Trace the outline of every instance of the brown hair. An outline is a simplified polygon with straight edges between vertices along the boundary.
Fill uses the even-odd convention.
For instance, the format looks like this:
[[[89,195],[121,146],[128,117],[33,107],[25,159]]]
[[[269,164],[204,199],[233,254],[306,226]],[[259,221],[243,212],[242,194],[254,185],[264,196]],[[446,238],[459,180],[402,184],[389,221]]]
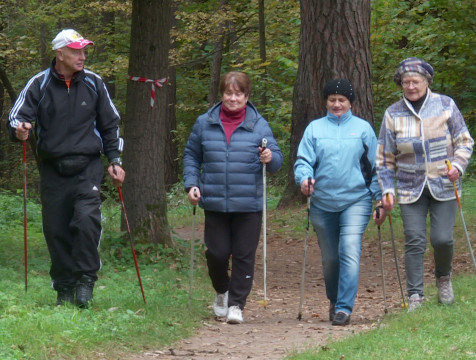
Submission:
[[[224,74],[221,78],[219,88],[220,92],[223,94],[229,86],[234,85],[247,96],[249,97],[251,93],[251,82],[249,78],[245,73],[236,71],[232,71]]]

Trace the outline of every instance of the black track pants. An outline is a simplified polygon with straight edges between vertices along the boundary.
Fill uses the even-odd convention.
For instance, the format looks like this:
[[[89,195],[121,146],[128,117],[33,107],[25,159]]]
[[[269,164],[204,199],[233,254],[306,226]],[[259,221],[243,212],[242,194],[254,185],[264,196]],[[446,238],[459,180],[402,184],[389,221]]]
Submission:
[[[242,213],[224,213],[205,211],[205,227],[204,240],[207,247],[206,254],[209,274],[214,288],[218,293],[223,293],[229,290],[228,302],[228,306],[238,305],[242,310],[246,303],[246,299],[252,289],[256,249],[258,245],[260,236],[262,219],[262,212]],[[232,263],[231,278],[228,272],[230,254]]]
[[[97,273],[101,266],[98,250],[101,235],[100,186],[104,173],[104,169],[101,159],[98,157],[93,159],[85,169],[77,175],[65,177],[60,175],[49,162],[43,162],[41,166],[41,191],[43,230],[51,259],[50,275],[55,289],[59,286],[75,286],[77,280],[84,274],[97,280]]]

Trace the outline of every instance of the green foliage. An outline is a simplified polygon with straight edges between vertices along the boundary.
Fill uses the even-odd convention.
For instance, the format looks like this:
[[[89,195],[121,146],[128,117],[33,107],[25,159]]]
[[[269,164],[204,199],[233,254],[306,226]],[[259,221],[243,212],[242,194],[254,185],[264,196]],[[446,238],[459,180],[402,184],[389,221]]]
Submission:
[[[408,57],[413,56],[419,57],[430,63],[435,71],[434,83],[430,86],[432,90],[453,97],[464,116],[474,138],[476,134],[476,113],[474,109],[474,104],[476,100],[476,66],[473,60],[476,56],[476,18],[466,15],[474,13],[475,5],[472,1],[426,0],[401,1],[395,0],[378,0],[372,2],[372,20],[371,47],[373,58],[373,72],[374,106],[376,110],[377,118],[382,119],[386,107],[399,99],[402,95],[401,91],[393,82],[393,75],[399,62]]]

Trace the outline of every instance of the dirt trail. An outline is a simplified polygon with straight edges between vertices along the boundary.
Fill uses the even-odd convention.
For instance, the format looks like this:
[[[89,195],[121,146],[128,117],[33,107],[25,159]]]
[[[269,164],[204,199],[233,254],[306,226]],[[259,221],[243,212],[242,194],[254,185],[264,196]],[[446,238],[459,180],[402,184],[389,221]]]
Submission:
[[[359,289],[350,325],[345,327],[331,326],[328,317],[328,301],[326,297],[320,262],[320,252],[314,232],[309,242],[306,271],[306,282],[301,321],[297,320],[299,309],[302,263],[304,240],[290,237],[277,229],[267,229],[267,296],[269,300],[266,309],[260,303],[263,298],[263,281],[262,248],[260,243],[257,255],[255,273],[255,283],[244,312],[245,323],[238,325],[228,325],[221,319],[209,320],[193,337],[183,340],[164,349],[146,352],[128,360],[179,359],[191,360],[228,359],[234,360],[249,359],[283,359],[289,352],[302,350],[311,346],[323,346],[331,340],[342,338],[374,327],[384,314],[384,309],[378,239],[363,239]],[[392,245],[386,236],[384,240],[385,280],[387,296],[388,312],[400,311],[401,295],[395,267]],[[432,267],[428,262],[425,266],[425,282],[433,282]],[[398,258],[402,279],[404,283],[403,256],[400,250]],[[198,229],[197,234],[203,233],[203,229]],[[188,231],[181,228],[180,233]],[[210,303],[210,312],[214,311]],[[432,261],[429,256],[426,261]]]

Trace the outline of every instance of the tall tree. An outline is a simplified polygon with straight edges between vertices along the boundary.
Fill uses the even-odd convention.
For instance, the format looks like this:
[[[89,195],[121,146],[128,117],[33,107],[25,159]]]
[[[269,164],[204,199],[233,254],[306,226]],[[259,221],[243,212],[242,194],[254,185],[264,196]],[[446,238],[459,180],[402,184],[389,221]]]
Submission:
[[[167,119],[165,133],[166,139],[165,139],[167,151],[164,152],[164,157],[165,167],[164,176],[165,190],[168,191],[179,181],[179,168],[178,151],[176,131],[177,130],[176,107],[176,93],[177,89],[176,82],[176,66],[169,63],[168,72],[168,86],[166,86],[167,108]],[[176,26],[176,20],[175,13],[177,9],[177,4],[173,1],[171,8],[170,19],[171,17],[171,28]],[[172,36],[170,42],[170,49],[175,48],[176,44]]]
[[[165,89],[157,86],[155,90],[155,103],[151,108],[151,84],[147,82],[129,81],[127,85],[127,95],[124,134],[125,141],[124,164],[127,173],[124,185],[124,198],[126,203],[131,226],[135,234],[139,235],[146,242],[159,243],[171,245],[172,241],[167,218],[167,208],[164,178],[165,164],[164,157],[167,141],[167,93]],[[131,34],[129,66],[129,76],[155,80],[162,79],[168,75],[168,55],[170,44],[171,0],[156,1],[152,0],[132,0]]]
[[[363,118],[373,124],[373,112],[371,78],[370,29],[370,0],[353,1],[341,0],[301,0],[301,21],[299,63],[298,72],[294,89],[290,149],[290,165],[287,178],[287,185],[279,205],[283,207],[293,202],[300,197],[299,187],[294,183],[293,165],[296,159],[297,149],[303,133],[309,122],[326,114],[325,102],[322,95],[324,86],[329,80],[339,77],[345,78],[352,82],[356,95],[356,99],[352,105],[352,110],[354,114]]]
[[[263,86],[263,89],[261,93],[261,105],[267,105],[266,84],[267,71],[266,64],[266,39],[265,30],[266,28],[265,23],[265,19],[264,0],[259,0],[259,11],[258,9],[259,17],[259,39],[260,55],[261,61],[263,68],[263,73],[261,74],[261,78]]]
[[[226,21],[223,21],[218,24],[218,27],[216,33],[216,39],[214,48],[213,59],[210,72],[210,84],[209,93],[207,98],[209,106],[211,106],[216,103],[218,99],[219,83],[220,79],[222,62],[223,54],[223,50],[225,31]],[[228,0],[220,0],[220,10],[223,11],[225,6],[228,2]]]

